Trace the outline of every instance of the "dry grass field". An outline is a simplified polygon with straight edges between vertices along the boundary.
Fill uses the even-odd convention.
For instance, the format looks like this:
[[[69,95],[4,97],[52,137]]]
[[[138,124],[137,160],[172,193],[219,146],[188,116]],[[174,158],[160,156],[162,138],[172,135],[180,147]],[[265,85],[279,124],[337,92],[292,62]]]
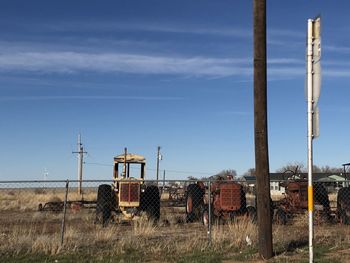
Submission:
[[[10,189],[9,190],[3,189],[0,190],[0,210],[5,211],[9,210],[24,211],[34,211],[38,209],[39,202],[43,204],[47,202],[54,201],[63,201],[65,197],[65,188],[50,189],[38,188],[33,189],[31,188],[25,189]],[[97,193],[95,189],[88,189],[84,191],[83,196],[84,200],[96,200]],[[81,196],[78,195],[76,191],[70,190],[68,196],[68,200],[81,200]]]
[[[184,208],[161,208],[161,220],[156,224],[143,219],[127,225],[110,224],[107,228],[94,224],[94,210],[85,209],[78,211],[68,210],[66,224],[66,228],[63,245],[60,244],[61,238],[60,232],[63,213],[43,212],[37,211],[38,204],[52,200],[64,200],[64,190],[39,191],[31,189],[22,191],[12,190],[0,190],[0,255],[4,262],[153,262],[259,262],[257,251],[257,227],[245,218],[239,218],[235,221],[222,225],[212,225],[211,245],[209,244],[207,230],[201,223],[184,224]],[[307,237],[308,233],[307,218],[304,214],[294,219],[291,224],[285,226],[273,225],[274,248],[276,255],[270,262],[308,262]],[[317,262],[350,262],[350,227],[338,225],[315,225],[316,258]],[[93,201],[96,197],[96,192],[92,189],[84,193],[84,199]],[[68,195],[70,200],[78,200],[78,196],[73,192]]]

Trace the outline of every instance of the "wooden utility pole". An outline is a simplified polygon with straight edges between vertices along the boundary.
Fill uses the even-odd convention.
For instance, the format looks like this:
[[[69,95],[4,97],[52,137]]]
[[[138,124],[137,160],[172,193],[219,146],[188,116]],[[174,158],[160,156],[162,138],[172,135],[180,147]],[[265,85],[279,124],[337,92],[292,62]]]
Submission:
[[[272,233],[272,227],[270,197],[270,184],[269,167],[268,148],[267,113],[267,88],[266,43],[266,0],[254,0],[254,86],[254,116],[255,138],[255,156],[256,172],[257,194],[257,210],[258,226],[259,248],[259,253],[262,258],[267,259],[271,258],[273,256]]]

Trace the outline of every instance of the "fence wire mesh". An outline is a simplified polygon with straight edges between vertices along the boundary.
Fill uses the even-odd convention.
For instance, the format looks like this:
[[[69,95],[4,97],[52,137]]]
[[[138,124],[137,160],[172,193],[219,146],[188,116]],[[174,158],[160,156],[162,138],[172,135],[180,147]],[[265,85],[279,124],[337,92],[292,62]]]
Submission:
[[[257,247],[257,211],[254,185],[230,180],[210,181],[164,181],[160,182],[145,180],[123,180],[110,181],[82,181],[80,194],[78,190],[81,182],[74,181],[0,181],[0,240],[0,252],[12,248],[17,253],[24,251],[39,251],[45,253],[56,253],[62,247],[61,242],[66,249],[75,249],[99,243],[108,244],[121,248],[128,244],[140,245],[144,242],[168,249],[175,244],[180,249],[193,248],[194,244],[202,250],[210,246],[226,246],[239,249],[247,247]],[[291,249],[290,244],[297,241],[301,244],[307,244],[308,236],[307,208],[308,210],[307,184],[305,180],[297,179],[285,181],[271,181],[271,213],[273,225],[273,235],[275,250],[285,252]],[[335,182],[327,181],[314,183],[314,212],[315,238],[327,235],[333,230],[335,234],[339,225],[348,225],[350,221],[350,190],[348,181]],[[322,230],[331,229],[326,233]]]

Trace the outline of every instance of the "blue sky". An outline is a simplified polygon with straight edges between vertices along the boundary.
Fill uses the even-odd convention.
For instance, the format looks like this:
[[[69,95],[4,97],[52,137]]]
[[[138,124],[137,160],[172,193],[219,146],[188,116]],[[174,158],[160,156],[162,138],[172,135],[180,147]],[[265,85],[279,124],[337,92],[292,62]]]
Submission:
[[[121,153],[126,146],[130,152],[143,154],[148,162],[147,178],[155,178],[156,149],[159,144],[164,157],[160,165],[171,179],[210,175],[225,169],[234,169],[241,175],[254,165],[253,108],[253,76],[252,1],[154,1],[4,1],[0,2],[0,129],[0,180],[17,179],[42,179],[46,168],[49,174],[48,179],[76,179],[77,159],[71,152],[76,150],[77,133],[81,132],[87,155],[85,159],[84,174],[85,179],[111,179],[113,156]],[[316,1],[285,1],[270,0],[267,7],[268,24],[268,105],[270,170],[273,171],[290,162],[306,162],[306,104],[304,96],[305,70],[305,48],[307,19],[322,14],[322,60],[323,78],[320,102],[320,137],[314,141],[314,163],[320,166],[327,165],[339,167],[342,163],[350,161],[348,153],[348,132],[350,64],[350,26],[347,19],[350,3],[346,1]]]

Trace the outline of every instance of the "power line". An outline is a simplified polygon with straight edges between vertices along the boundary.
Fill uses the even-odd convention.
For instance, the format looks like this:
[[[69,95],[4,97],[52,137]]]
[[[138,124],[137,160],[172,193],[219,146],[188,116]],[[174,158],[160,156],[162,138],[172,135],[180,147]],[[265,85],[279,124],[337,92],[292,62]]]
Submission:
[[[114,165],[110,164],[106,164],[93,162],[84,162],[84,164],[93,165],[102,166],[106,166],[111,167]]]
[[[206,172],[192,171],[174,170],[163,169],[170,173],[190,174],[198,174],[207,175],[211,175],[218,174],[214,172],[212,173]],[[112,164],[108,164],[93,162],[84,162],[84,164],[92,165],[103,166],[110,167],[114,166]],[[145,170],[152,171],[156,171],[156,169],[148,168]],[[129,167],[132,169],[138,169],[135,167]]]

